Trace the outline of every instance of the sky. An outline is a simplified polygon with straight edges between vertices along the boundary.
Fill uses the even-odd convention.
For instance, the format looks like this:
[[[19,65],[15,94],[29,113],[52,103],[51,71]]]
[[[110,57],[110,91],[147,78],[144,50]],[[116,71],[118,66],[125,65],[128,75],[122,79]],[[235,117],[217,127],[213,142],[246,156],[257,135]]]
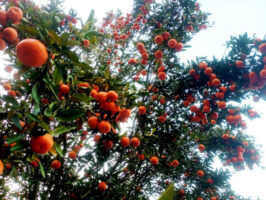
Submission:
[[[225,50],[225,44],[227,40],[229,40],[231,35],[237,36],[246,32],[251,36],[254,35],[259,38],[263,38],[266,33],[266,0],[199,0],[202,9],[213,14],[208,19],[214,23],[213,27],[199,33],[194,37],[192,41],[187,44],[193,46],[186,51],[180,54],[182,61],[195,58],[197,56],[206,56],[210,58],[214,56],[219,57],[223,57]],[[266,181],[266,171],[256,168],[253,171],[247,170],[235,173],[231,179],[232,188],[238,193],[246,197],[251,196],[254,200],[258,197],[262,200],[266,200],[266,194],[265,189]],[[86,20],[92,8],[96,11],[96,17],[100,22],[107,11],[120,9],[128,13],[131,9],[133,4],[133,0],[69,0],[65,0],[64,8],[68,9],[72,8],[77,11],[79,16],[82,16],[83,20]],[[253,103],[252,101],[246,101],[250,104],[261,114],[261,118],[246,123],[248,124],[247,133],[254,136],[258,144],[262,145],[261,150],[266,152],[266,132],[264,127],[266,119],[266,103],[261,101],[257,103]],[[264,157],[261,161],[262,165],[266,167],[266,158]],[[34,0],[38,4],[46,2],[48,0]]]

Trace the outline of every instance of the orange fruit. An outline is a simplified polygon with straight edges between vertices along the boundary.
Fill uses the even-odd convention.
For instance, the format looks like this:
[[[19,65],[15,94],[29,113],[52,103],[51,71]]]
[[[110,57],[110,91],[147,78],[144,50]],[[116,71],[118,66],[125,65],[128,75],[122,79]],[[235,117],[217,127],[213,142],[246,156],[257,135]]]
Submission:
[[[95,135],[94,138],[94,142],[98,144],[101,138],[101,136],[99,135]]]
[[[77,85],[78,88],[86,89],[91,86],[88,84],[90,83],[85,82],[82,82]]]
[[[92,129],[96,129],[98,126],[99,122],[97,117],[95,116],[91,117],[88,119],[88,126]]]
[[[8,27],[4,29],[3,32],[3,38],[8,41],[13,41],[17,39],[18,35],[17,31],[13,28],[9,27]]]
[[[264,69],[260,71],[260,75],[262,78],[266,78],[266,69]]]
[[[48,58],[48,53],[46,48],[43,43],[38,40],[34,39],[25,39],[23,40],[17,44],[16,51],[18,59],[23,65],[30,67],[38,67],[44,65]]]
[[[107,94],[107,99],[113,102],[117,100],[118,98],[118,94],[114,91],[111,90],[111,92],[110,90]]]
[[[175,48],[176,44],[177,46],[177,41],[174,39],[170,39],[167,44],[168,44],[168,47],[171,48]]]
[[[240,60],[238,60],[235,62],[235,66],[238,68],[243,68],[244,66],[244,62]]]
[[[2,39],[0,37],[0,49],[1,51],[5,49],[6,47],[6,42]]]
[[[221,83],[219,79],[218,78],[214,78],[216,79],[213,79],[211,83],[212,83],[213,86],[218,87]]]
[[[202,170],[198,170],[197,172],[197,176],[200,178],[204,176],[204,172]]]
[[[107,184],[104,182],[100,182],[98,185],[98,189],[101,191],[103,191],[107,189]]]
[[[203,62],[201,62],[198,67],[202,70],[207,68],[207,66],[208,68],[207,63]]]
[[[198,147],[198,149],[201,151],[199,152],[203,152],[205,148],[206,147],[202,144],[199,144]]]
[[[176,167],[179,165],[179,161],[178,160],[174,160],[171,162],[171,166]]]
[[[144,106],[140,106],[138,112],[140,115],[144,115],[146,112],[146,108]]]
[[[212,68],[211,67],[207,67],[204,71],[204,74],[209,75],[213,74],[212,73]]]
[[[94,89],[92,89],[90,95],[91,96],[94,98],[97,98],[98,92]]]
[[[158,165],[159,161],[157,157],[156,156],[152,156],[150,160],[150,162],[154,165]]]
[[[105,134],[110,132],[111,130],[111,124],[107,121],[102,121],[98,124],[98,128],[99,132]]]
[[[122,137],[120,142],[122,147],[128,147],[130,145],[130,141],[128,137],[124,136],[125,137]]]
[[[110,150],[113,146],[113,142],[110,140],[104,140],[103,142],[104,148],[107,148],[105,149]]]
[[[13,23],[18,22],[23,18],[23,13],[21,9],[17,7],[10,7],[7,12],[7,15],[10,20],[11,18],[11,20]]]
[[[6,25],[8,16],[7,17],[7,12],[3,10],[0,10],[0,23],[3,27],[4,26]]]
[[[165,71],[165,67],[163,65],[159,67],[157,71],[158,75],[160,72],[164,72]]]
[[[162,35],[164,40],[168,40],[171,36],[169,32],[163,32],[163,34]]]
[[[77,155],[75,151],[71,151],[68,153],[68,157],[71,159],[75,159],[77,156]]]
[[[223,101],[221,101],[217,103],[218,107],[218,108],[223,109],[227,108],[226,107],[226,103]]]
[[[164,39],[163,36],[159,35],[158,34],[155,38],[155,43],[159,45],[163,43]]]
[[[65,84],[62,84],[60,87],[60,93],[63,94],[68,94],[70,89],[69,90],[69,86]]]
[[[157,50],[154,55],[156,56],[154,57],[158,60],[162,58],[163,56],[163,52],[161,50]]]
[[[51,135],[47,133],[47,134],[40,136],[36,136],[32,137],[30,142],[31,144],[31,148],[33,152],[40,154],[44,154],[50,151],[50,150],[53,146],[53,139]]]
[[[139,43],[137,44],[137,48],[139,51],[143,51],[145,48],[143,43]]]
[[[167,77],[165,72],[161,72],[158,74],[158,78],[163,81],[163,79],[164,81]]]
[[[166,119],[165,116],[161,116],[157,119],[162,123],[164,123]]]
[[[179,52],[182,51],[183,47],[183,44],[180,42],[179,42],[175,45],[174,49],[175,47],[175,50]]]
[[[128,64],[133,65],[137,64],[137,61],[133,58],[132,58],[128,60]]]
[[[266,54],[266,43],[264,43],[259,46],[259,50],[262,54]]]
[[[101,104],[105,103],[107,99],[107,92],[99,92],[97,95],[97,102]]]
[[[134,137],[132,138],[130,143],[132,147],[136,147],[140,146],[140,140],[136,137]]]
[[[54,169],[59,169],[61,166],[61,162],[58,160],[53,160],[51,164],[51,167]]]
[[[2,160],[0,160],[0,175],[3,173],[4,167]]]

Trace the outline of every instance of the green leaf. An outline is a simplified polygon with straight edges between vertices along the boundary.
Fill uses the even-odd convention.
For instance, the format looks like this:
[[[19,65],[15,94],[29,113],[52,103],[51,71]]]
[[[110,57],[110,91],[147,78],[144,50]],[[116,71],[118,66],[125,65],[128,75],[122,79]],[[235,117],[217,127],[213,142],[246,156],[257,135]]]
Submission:
[[[34,100],[37,105],[40,105],[40,96],[38,92],[38,86],[39,85],[35,84],[32,89],[32,96]]]
[[[66,54],[70,60],[75,62],[79,62],[79,59],[76,53],[69,51],[67,51]]]
[[[60,135],[64,133],[66,133],[72,130],[76,129],[76,127],[68,127],[60,126],[58,127],[54,130],[52,134],[55,135]]]
[[[53,74],[53,81],[55,85],[58,85],[61,80],[62,80],[61,77],[58,67],[55,67]]]
[[[94,31],[89,31],[86,33],[85,34],[85,38],[89,38],[95,36],[102,36],[104,35],[98,32],[93,30]]]
[[[22,134],[18,134],[18,135],[12,137],[8,139],[7,144],[11,144],[18,141],[23,139],[23,138],[26,136]]]
[[[50,82],[48,73],[47,72],[43,79],[44,82],[48,85],[55,96],[58,101],[59,99],[57,94],[57,90],[55,86]]]
[[[67,79],[67,71],[65,67],[61,65],[57,64],[56,67],[58,69],[59,73],[61,76],[61,81],[62,79],[65,83]]]
[[[69,110],[59,110],[56,115],[56,118],[63,122],[76,120],[78,118],[84,115],[86,113],[82,110],[78,109],[71,109]]]
[[[61,44],[61,39],[59,35],[55,32],[52,30],[48,31],[47,32],[48,36],[52,39],[51,40],[52,43]]]
[[[22,130],[22,128],[20,124],[20,120],[18,116],[18,114],[17,116],[16,114],[12,116],[12,120],[15,126],[21,130]]]
[[[45,178],[45,173],[44,168],[40,161],[38,161],[38,162],[42,176]]]
[[[18,28],[19,32],[28,33],[30,35],[35,36],[39,36],[39,33],[37,29],[33,28],[33,26],[21,25],[13,25]]]
[[[25,114],[30,120],[34,121],[38,121],[38,118],[36,117],[37,116],[31,113],[25,113]]]
[[[11,177],[15,177],[16,173],[16,170],[15,166],[13,166],[9,175]]]
[[[174,186],[172,183],[171,186],[170,184],[164,192],[163,192],[158,200],[172,200],[174,199],[175,189],[174,191]]]
[[[16,151],[20,150],[25,149],[26,145],[22,143],[19,143],[17,144],[13,147],[9,150],[11,151]]]
[[[54,143],[54,146],[59,155],[62,157],[64,156],[63,152],[60,146],[61,145],[59,145],[56,143]]]
[[[54,112],[56,111],[57,106],[57,102],[53,102],[45,109],[44,114],[45,116],[50,117],[54,116]]]
[[[50,128],[48,124],[43,121],[40,123],[38,123],[39,126],[49,132],[50,130]]]
[[[14,97],[8,96],[4,96],[3,99],[6,103],[10,103],[14,108],[19,108],[19,105],[17,101]]]

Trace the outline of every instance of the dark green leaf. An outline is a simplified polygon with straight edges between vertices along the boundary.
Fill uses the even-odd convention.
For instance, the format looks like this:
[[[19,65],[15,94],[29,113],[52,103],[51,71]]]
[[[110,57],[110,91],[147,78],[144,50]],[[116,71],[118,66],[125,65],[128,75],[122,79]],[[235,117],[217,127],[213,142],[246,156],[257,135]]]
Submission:
[[[62,157],[64,156],[63,153],[62,149],[61,149],[60,145],[59,145],[56,143],[54,143],[54,146],[59,155]]]
[[[57,127],[53,132],[53,135],[58,135],[69,132],[70,131],[76,129],[75,127],[70,127],[61,126]]]
[[[38,162],[42,176],[45,178],[45,173],[44,168],[40,161],[38,161]]]
[[[26,145],[23,143],[19,143],[17,144],[10,149],[10,151],[16,151],[20,150],[25,149]]]
[[[5,100],[7,104],[8,103],[13,104],[11,105],[15,108],[19,108],[19,105],[17,101],[14,97],[8,96],[4,96],[3,98],[4,102]]]
[[[72,109],[70,110],[59,110],[56,115],[56,118],[60,120],[61,121],[65,122],[66,121],[71,121],[75,120],[80,117],[84,115],[86,113],[82,110],[76,109]]]
[[[24,138],[26,136],[22,134],[18,134],[18,135],[12,137],[8,139],[7,144],[11,144],[20,140]]]
[[[18,114],[17,116],[16,114],[12,116],[12,120],[14,124],[18,129],[22,130],[22,128],[20,124],[20,120],[18,116]]]

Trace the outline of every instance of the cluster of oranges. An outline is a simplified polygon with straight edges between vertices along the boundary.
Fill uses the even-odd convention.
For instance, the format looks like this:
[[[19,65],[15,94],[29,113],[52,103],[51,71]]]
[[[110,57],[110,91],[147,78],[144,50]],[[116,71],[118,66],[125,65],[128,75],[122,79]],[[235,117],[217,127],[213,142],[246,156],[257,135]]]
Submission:
[[[7,11],[1,10],[0,11],[0,25],[1,23],[2,27],[5,27],[2,31],[1,29],[0,38],[0,50],[4,50],[6,47],[6,42],[8,42],[10,44],[17,44],[19,41],[17,30],[11,27],[6,27],[7,24],[8,24],[9,20],[14,24],[19,24],[23,17],[23,13],[21,9],[18,7],[10,7]]]

